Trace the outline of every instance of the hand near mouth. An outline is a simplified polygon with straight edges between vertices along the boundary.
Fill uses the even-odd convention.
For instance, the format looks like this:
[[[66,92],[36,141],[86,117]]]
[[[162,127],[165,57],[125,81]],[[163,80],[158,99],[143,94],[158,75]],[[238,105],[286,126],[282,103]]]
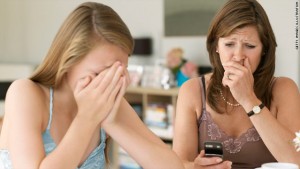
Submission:
[[[230,91],[235,99],[241,104],[246,103],[250,95],[252,98],[253,96],[257,97],[255,95],[253,85],[254,87],[254,78],[252,74],[251,67],[248,58],[245,58],[242,63],[237,62],[233,61],[230,61],[223,64],[224,70],[224,75],[222,80],[222,84],[225,86],[229,87]]]

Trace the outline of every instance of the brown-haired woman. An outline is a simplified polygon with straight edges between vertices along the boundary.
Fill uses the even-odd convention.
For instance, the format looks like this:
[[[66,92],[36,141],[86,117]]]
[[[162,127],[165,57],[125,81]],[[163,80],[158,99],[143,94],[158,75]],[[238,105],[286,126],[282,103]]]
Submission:
[[[300,130],[300,94],[297,86],[291,79],[284,77],[274,77],[276,44],[275,37],[267,16],[261,5],[255,0],[229,0],[219,11],[212,21],[207,38],[207,48],[213,69],[212,73],[188,81],[180,88],[176,111],[174,144],[173,149],[185,163],[186,168],[253,168],[260,167],[262,163],[278,161],[295,163],[300,165],[300,153],[296,152],[292,142],[296,131]],[[204,157],[204,141],[220,141],[223,145],[224,156],[223,160],[217,157],[210,158]]]

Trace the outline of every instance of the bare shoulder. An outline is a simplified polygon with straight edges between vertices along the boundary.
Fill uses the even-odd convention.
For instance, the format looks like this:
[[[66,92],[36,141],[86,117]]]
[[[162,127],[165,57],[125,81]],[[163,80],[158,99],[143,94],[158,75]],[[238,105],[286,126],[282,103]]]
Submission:
[[[6,96],[5,101],[16,100],[14,99],[23,98],[27,98],[27,99],[23,101],[29,100],[27,101],[31,102],[31,99],[33,99],[33,101],[38,100],[41,98],[36,99],[33,97],[31,96],[34,96],[39,97],[44,96],[45,93],[41,85],[38,84],[28,79],[20,79],[15,81],[10,85],[10,86],[6,94]]]
[[[288,128],[292,131],[298,131],[300,126],[299,120],[300,118],[300,96],[299,89],[296,84],[292,79],[285,77],[281,77],[277,78],[273,85],[273,96],[272,103],[276,109],[277,115],[277,119],[280,123]]]
[[[5,120],[11,121],[11,120],[15,121],[22,120],[22,122],[27,121],[33,122],[35,121],[42,122],[43,117],[41,111],[42,113],[45,109],[46,105],[45,104],[47,99],[45,91],[42,86],[28,79],[21,79],[14,81],[10,86],[7,92],[5,100],[5,117],[4,115]]]
[[[273,86],[273,96],[272,103],[275,107],[277,112],[277,118],[288,125],[295,123],[294,119],[295,120],[300,118],[300,113],[299,115],[300,109],[300,95],[299,90],[296,84],[292,79],[285,77],[281,77],[276,79]],[[297,122],[298,124],[298,119]]]
[[[184,83],[183,84],[180,88],[179,91],[179,95],[187,96],[192,97],[197,97],[197,93],[198,94],[199,94],[198,96],[201,96],[200,85],[201,82],[199,77],[194,77],[196,78],[192,78],[188,80]]]
[[[283,99],[287,99],[289,95],[299,95],[299,90],[297,84],[291,79],[287,77],[277,77],[274,83],[273,88],[273,93],[274,99],[278,99],[282,98]]]
[[[187,81],[180,87],[177,104],[177,109],[179,113],[181,112],[185,114],[185,113],[190,112],[196,113],[197,117],[197,118],[201,115],[202,105],[202,92],[203,92],[201,88],[201,77],[194,77],[196,78],[192,78]],[[206,84],[208,79],[208,78],[206,75],[205,78]]]
[[[182,95],[190,95],[198,97],[201,96],[201,92],[202,92],[201,90],[200,83],[202,83],[201,81],[201,77],[194,77],[196,78],[192,78],[185,82],[180,88],[179,93]],[[206,87],[209,82],[209,80],[211,76],[211,74],[202,75],[205,77],[205,86],[206,84]]]

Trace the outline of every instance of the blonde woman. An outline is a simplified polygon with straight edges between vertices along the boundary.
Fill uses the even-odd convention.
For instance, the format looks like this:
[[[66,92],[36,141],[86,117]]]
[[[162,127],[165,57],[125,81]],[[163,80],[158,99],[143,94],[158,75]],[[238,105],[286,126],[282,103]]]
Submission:
[[[133,40],[126,25],[114,10],[107,6],[98,3],[86,2],[77,7],[68,17],[60,29],[45,59],[29,79],[21,79],[14,82],[8,90],[5,102],[5,114],[0,143],[0,163],[4,169],[18,168],[27,169],[73,169],[77,168],[84,169],[105,169],[105,156],[106,140],[109,135],[125,149],[143,168],[179,169],[184,168],[179,159],[162,141],[146,128],[134,111],[123,97],[128,83],[128,75],[126,69],[128,58],[133,48]]]

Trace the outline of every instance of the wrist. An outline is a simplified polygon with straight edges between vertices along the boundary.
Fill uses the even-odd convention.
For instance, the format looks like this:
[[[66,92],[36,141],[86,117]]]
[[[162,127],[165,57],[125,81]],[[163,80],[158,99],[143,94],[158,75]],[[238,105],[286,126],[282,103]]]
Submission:
[[[256,106],[260,105],[260,104],[263,102],[256,98],[254,99],[252,99],[248,101],[243,104],[242,105],[245,111],[248,113],[251,111],[252,111],[253,107]]]
[[[96,127],[100,124],[99,123],[96,119],[95,121],[95,118],[90,118],[82,114],[77,113],[77,115],[75,117],[73,121],[74,121],[80,124],[81,125],[87,126],[88,127],[93,127],[91,128]]]
[[[115,127],[117,123],[116,122],[115,120],[112,120],[108,118],[104,119],[101,123],[101,127],[105,130],[108,130]]]
[[[247,113],[248,117],[251,117],[252,115],[259,114],[265,106],[262,102],[260,105],[254,106],[252,110],[251,111]]]

